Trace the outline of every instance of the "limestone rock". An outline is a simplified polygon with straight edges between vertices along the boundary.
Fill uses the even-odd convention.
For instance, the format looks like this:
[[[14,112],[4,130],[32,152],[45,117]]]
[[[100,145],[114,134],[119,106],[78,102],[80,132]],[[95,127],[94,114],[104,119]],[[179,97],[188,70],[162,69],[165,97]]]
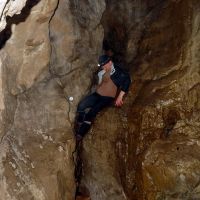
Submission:
[[[95,6],[94,8],[88,5],[93,13],[93,17],[87,25],[88,30],[84,31],[77,19],[82,11],[75,16],[76,9],[76,5],[71,5],[70,1],[41,0],[34,4],[25,7],[24,13],[21,13],[18,23],[11,26],[11,36],[5,43],[4,47],[0,51],[1,66],[0,75],[0,113],[1,119],[0,130],[1,144],[0,142],[1,153],[0,158],[1,198],[5,200],[24,199],[50,200],[67,199],[67,200],[74,199],[75,192],[74,165],[72,153],[75,147],[73,128],[73,121],[77,104],[83,94],[90,86],[92,73],[90,69],[95,71],[94,60],[97,56],[97,51],[101,50],[101,37],[103,37],[103,30],[99,22],[103,11],[105,7],[105,2],[100,0],[98,4],[91,1],[90,4]],[[75,49],[74,57],[71,61],[70,54],[74,47]],[[63,27],[59,27],[59,21],[63,22],[65,28],[61,31]],[[69,101],[68,96],[73,96],[74,101]],[[91,60],[94,64],[86,68]],[[79,38],[72,39],[76,33]],[[78,50],[85,53],[82,57]],[[93,52],[91,57],[88,56],[88,52]],[[84,73],[86,77],[81,77]],[[63,48],[59,49],[62,44]],[[71,33],[72,41],[70,38]]]
[[[199,147],[199,141],[194,139],[185,138],[185,140],[182,138],[172,137],[167,141],[156,141],[146,153],[142,168],[143,173],[144,191],[145,191],[144,196],[148,199],[200,199],[199,188],[199,153],[198,155]]]

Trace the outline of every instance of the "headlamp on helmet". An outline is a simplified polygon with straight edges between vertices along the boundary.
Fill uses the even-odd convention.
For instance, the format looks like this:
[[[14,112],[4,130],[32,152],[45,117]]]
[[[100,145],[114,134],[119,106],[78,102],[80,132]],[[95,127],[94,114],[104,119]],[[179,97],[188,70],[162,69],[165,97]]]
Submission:
[[[101,57],[100,55],[98,62],[99,60],[98,67],[102,67],[110,61],[112,59],[107,55],[102,55]]]

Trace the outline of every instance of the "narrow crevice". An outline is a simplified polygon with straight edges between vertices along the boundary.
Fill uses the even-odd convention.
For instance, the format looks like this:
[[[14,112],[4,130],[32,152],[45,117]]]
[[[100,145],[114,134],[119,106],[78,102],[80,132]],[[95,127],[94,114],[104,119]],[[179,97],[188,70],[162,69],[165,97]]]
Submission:
[[[57,0],[57,4],[52,15],[51,15],[50,19],[48,23],[49,36],[50,46],[50,55],[52,55],[53,49],[54,48],[51,36],[51,29],[50,25],[53,18],[58,8],[60,1],[61,0]],[[52,76],[57,77],[59,77],[54,70],[54,68],[51,63],[50,61],[49,66],[49,72]]]
[[[74,199],[76,200],[83,197],[84,195],[81,191],[80,184],[82,176],[82,152],[83,148],[82,146],[82,142],[76,141],[75,148],[71,155],[74,165],[74,179],[76,188],[74,196]],[[58,73],[53,65],[50,60],[49,67],[49,72],[51,76],[51,78],[55,78],[58,80],[57,83],[62,90],[63,91],[63,95],[68,105],[67,118],[73,133],[75,134],[74,131],[74,126],[73,121],[71,121],[70,113],[72,112],[71,105],[72,107],[72,102],[70,99],[69,91],[66,90],[65,86],[62,81],[62,78],[65,78],[70,75],[76,71],[80,70],[80,67],[75,67],[77,68],[72,69],[65,73],[61,74]],[[57,47],[54,46],[54,38],[52,38],[51,33],[51,22],[57,11],[59,6],[60,1],[58,0],[57,4],[51,17],[48,24],[49,28],[49,32],[50,50],[50,55],[52,56],[53,52],[54,54],[57,52],[52,50]],[[60,192],[61,198],[64,199],[65,193],[64,183],[62,183],[64,178],[61,172],[59,172],[58,175],[58,185]],[[71,59],[71,65],[76,61],[75,57],[72,61]]]

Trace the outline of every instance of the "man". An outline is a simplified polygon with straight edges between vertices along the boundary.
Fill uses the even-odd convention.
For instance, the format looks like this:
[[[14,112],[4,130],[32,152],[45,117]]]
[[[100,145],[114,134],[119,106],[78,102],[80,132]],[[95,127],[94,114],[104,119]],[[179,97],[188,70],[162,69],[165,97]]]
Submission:
[[[77,110],[77,118],[75,124],[76,139],[81,140],[89,130],[94,119],[99,111],[108,106],[115,100],[115,105],[119,107],[123,105],[123,98],[129,87],[131,82],[129,74],[118,67],[113,63],[111,58],[107,55],[103,55],[99,57],[99,62],[98,67],[99,65],[100,70],[98,74],[99,82],[98,80],[98,85],[95,92],[84,98],[79,104]]]

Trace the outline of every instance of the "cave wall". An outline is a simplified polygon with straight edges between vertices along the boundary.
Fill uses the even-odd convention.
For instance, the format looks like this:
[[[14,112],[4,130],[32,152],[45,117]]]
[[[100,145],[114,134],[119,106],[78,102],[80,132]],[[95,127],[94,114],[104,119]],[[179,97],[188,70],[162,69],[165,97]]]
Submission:
[[[196,1],[181,1],[176,3],[173,7],[169,5],[170,13],[168,21],[172,21],[176,16],[176,22],[165,28],[173,32],[168,34],[169,43],[166,41],[166,37],[159,34],[161,38],[157,46],[163,49],[154,51],[150,54],[148,63],[154,66],[148,76],[152,73],[152,81],[144,86],[144,93],[148,95],[143,95],[145,102],[149,102],[147,106],[143,112],[141,121],[141,127],[147,137],[151,137],[157,134],[162,136],[168,132],[169,136],[166,140],[154,140],[146,150],[143,155],[142,170],[144,198],[151,199],[199,199],[199,156],[197,152],[199,148],[199,122],[200,118],[199,111],[199,99],[200,65],[198,55],[200,47],[199,40],[199,14],[200,4]],[[147,36],[144,43],[148,50],[150,46],[155,46],[150,42],[149,44]],[[156,116],[152,118],[156,123],[152,127],[153,121],[147,120],[148,116]],[[149,30],[153,32],[157,30],[157,26],[153,26]],[[166,20],[166,11],[162,15]],[[152,56],[160,58],[152,60]],[[159,69],[154,69],[155,66],[160,66]],[[145,112],[147,107],[151,112]],[[159,26],[159,22],[155,24]]]
[[[17,17],[9,18],[7,26],[1,37],[2,47],[0,51],[1,69],[0,89],[1,95],[1,138],[0,175],[1,179],[0,184],[0,198],[5,200],[24,199],[52,200],[65,199],[69,200],[74,198],[75,193],[74,164],[72,154],[75,147],[73,128],[73,121],[77,104],[84,93],[89,89],[91,82],[90,80],[96,64],[97,56],[101,50],[101,39],[103,36],[103,30],[99,22],[103,11],[105,7],[104,1],[84,3],[80,5],[73,1],[42,0],[36,2],[28,1],[22,13]],[[68,101],[69,96],[74,96],[74,102]],[[89,11],[88,16],[82,8],[82,7]]]
[[[158,0],[144,1],[137,0],[101,1],[77,1],[41,0],[33,4],[28,1],[25,6],[20,0],[20,9],[25,8],[19,16],[7,19],[7,29],[2,35],[0,42],[5,38],[1,46],[0,55],[0,150],[0,190],[1,198],[5,200],[30,199],[43,200],[74,199],[75,187],[73,174],[74,166],[72,155],[74,149],[73,124],[77,105],[81,98],[90,90],[93,73],[96,68],[96,60],[102,49],[102,41],[106,39],[115,52],[123,61],[123,67],[129,70],[132,78],[132,85],[122,108],[111,107],[99,113],[95,122],[83,143],[83,172],[82,187],[83,191],[89,194],[92,200],[120,199],[143,200],[181,199],[182,200],[199,199],[199,182],[200,178],[199,147],[200,117],[199,113],[200,105],[199,99],[200,71],[199,51],[200,3],[196,0],[177,1],[172,0],[162,1]],[[70,96],[74,98],[73,102],[68,100]]]
[[[199,11],[200,7],[198,1],[143,1],[143,3],[126,1],[115,3],[109,0],[102,22],[105,32],[105,38],[119,48],[119,52],[126,55],[127,67],[131,72],[133,83],[125,104],[122,109],[111,108],[100,114],[85,144],[85,173],[84,183],[89,189],[92,199],[146,199],[150,200],[161,199],[199,199],[199,156],[198,152],[199,146],[199,84],[200,80],[199,73],[200,68],[199,59]],[[116,32],[121,29],[123,33],[122,36]],[[114,30],[114,35],[110,39],[109,35]],[[134,4],[138,12],[134,13]],[[126,18],[121,22],[121,16]],[[121,45],[112,41],[116,41],[123,44]]]

